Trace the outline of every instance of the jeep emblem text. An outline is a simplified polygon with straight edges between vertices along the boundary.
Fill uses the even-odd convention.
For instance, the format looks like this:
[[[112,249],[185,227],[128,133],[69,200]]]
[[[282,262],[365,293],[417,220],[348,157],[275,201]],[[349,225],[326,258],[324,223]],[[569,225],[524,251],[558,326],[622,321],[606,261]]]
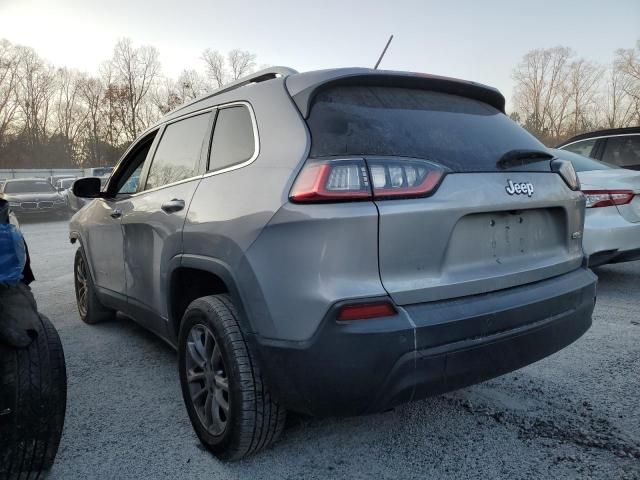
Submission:
[[[508,184],[505,188],[506,192],[510,195],[522,195],[527,194],[529,198],[534,194],[534,187],[531,182],[527,182],[515,183],[508,179]]]

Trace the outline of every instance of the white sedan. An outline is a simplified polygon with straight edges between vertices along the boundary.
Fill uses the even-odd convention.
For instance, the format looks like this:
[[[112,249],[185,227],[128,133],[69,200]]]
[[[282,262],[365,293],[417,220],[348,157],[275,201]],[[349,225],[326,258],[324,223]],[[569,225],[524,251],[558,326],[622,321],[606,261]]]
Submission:
[[[640,259],[640,172],[621,168],[564,150],[553,149],[553,153],[559,158],[571,161],[581,183],[581,188],[586,197],[586,211],[583,244],[584,250],[589,259],[589,266],[593,266],[630,261]]]

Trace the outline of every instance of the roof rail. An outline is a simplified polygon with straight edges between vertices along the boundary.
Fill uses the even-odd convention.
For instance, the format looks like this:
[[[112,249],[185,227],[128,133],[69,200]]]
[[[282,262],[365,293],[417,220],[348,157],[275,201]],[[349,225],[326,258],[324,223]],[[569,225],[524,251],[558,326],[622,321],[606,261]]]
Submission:
[[[189,106],[204,100],[236,89],[252,83],[256,83],[276,78],[279,76],[286,76],[299,73],[296,70],[288,67],[278,66],[266,68],[238,79],[211,92],[188,103],[186,103],[175,109],[172,113],[177,112]]]

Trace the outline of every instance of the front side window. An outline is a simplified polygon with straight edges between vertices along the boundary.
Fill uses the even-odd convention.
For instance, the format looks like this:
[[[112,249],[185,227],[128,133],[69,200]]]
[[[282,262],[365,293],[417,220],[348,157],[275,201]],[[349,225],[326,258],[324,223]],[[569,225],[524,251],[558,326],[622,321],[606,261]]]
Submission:
[[[158,146],[151,165],[146,183],[145,190],[156,188],[183,180],[197,175],[203,141],[208,130],[209,125],[210,113],[193,116],[167,125]]]
[[[242,163],[252,158],[256,148],[252,121],[250,112],[246,106],[234,106],[230,107],[222,108],[218,113],[211,146],[211,156],[209,166],[209,170],[218,170]]]
[[[562,149],[581,155],[588,157],[590,157],[592,153],[596,143],[596,139],[590,139],[592,140],[587,140],[576,142],[566,146],[562,147]]]
[[[128,195],[136,193],[138,190],[140,176],[145,161],[148,155],[157,132],[151,133],[141,140],[138,143],[123,161],[124,170],[122,173],[117,172],[118,177],[113,180],[113,187],[110,182],[108,189],[119,195]]]
[[[608,138],[602,160],[606,162],[615,164],[624,167],[640,167],[640,135],[630,135],[628,136],[621,136]]]

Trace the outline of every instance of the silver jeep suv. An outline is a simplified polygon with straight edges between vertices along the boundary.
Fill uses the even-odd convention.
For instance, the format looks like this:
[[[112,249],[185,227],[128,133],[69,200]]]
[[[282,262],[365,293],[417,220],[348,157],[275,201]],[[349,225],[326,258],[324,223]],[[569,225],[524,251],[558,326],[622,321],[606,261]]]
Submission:
[[[70,225],[70,239],[80,245],[75,258],[75,283],[80,317],[89,324],[104,320],[121,311],[178,348],[179,374],[186,408],[199,439],[221,459],[238,459],[270,445],[282,431],[286,410],[321,416],[378,412],[406,402],[469,385],[516,369],[552,354],[577,339],[589,328],[596,295],[596,277],[584,266],[581,242],[585,202],[571,164],[554,158],[543,145],[504,115],[504,98],[497,90],[471,82],[420,74],[351,68],[299,73],[284,67],[260,72],[177,109],[142,134],[125,153],[102,192],[95,177],[75,181],[74,195],[95,199],[74,216]]]

